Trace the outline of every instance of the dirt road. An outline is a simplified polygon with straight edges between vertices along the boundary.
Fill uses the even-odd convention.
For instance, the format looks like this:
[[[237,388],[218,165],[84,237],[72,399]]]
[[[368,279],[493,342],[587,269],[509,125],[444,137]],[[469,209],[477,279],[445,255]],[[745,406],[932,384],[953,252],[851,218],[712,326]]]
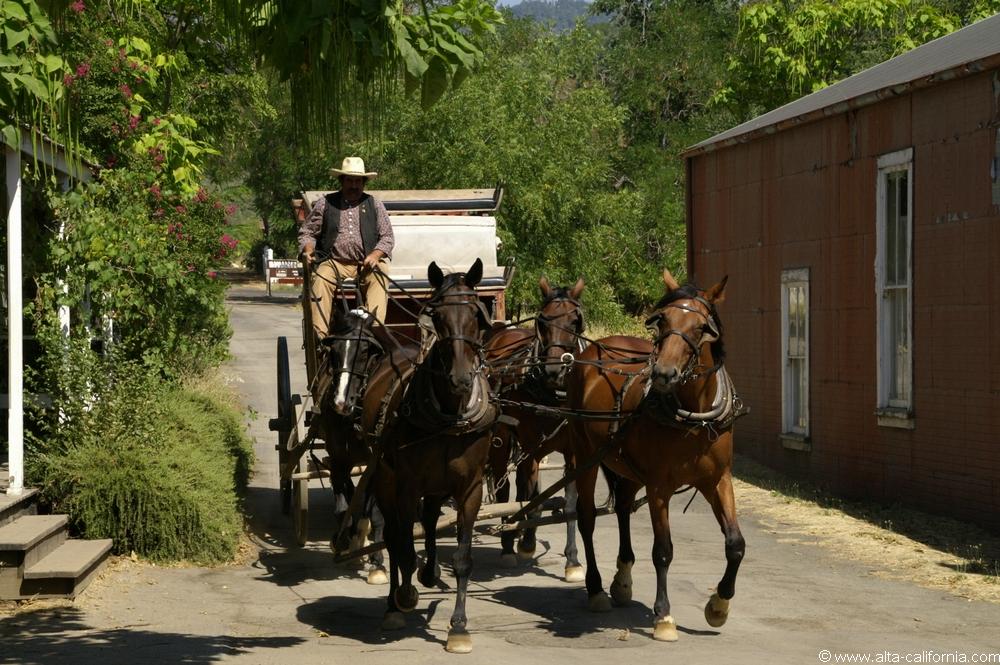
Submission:
[[[275,336],[288,335],[293,354],[299,347],[300,312],[293,303],[268,301],[260,290],[244,287],[230,292],[234,360],[227,367],[238,389],[259,415],[250,424],[259,459],[249,495],[253,539],[260,552],[249,553],[246,564],[215,568],[163,568],[121,560],[75,603],[42,607],[0,620],[0,663],[46,664],[190,663],[414,665],[452,660],[468,663],[532,662],[587,665],[635,659],[637,663],[796,663],[841,662],[845,654],[866,654],[876,662],[983,662],[980,654],[1000,654],[1000,605],[976,602],[871,575],[869,567],[835,558],[821,548],[782,532],[781,522],[744,509],[739,516],[748,545],[728,625],[714,630],[705,623],[701,609],[725,568],[722,537],[706,503],[699,497],[683,515],[687,495],[675,500],[672,520],[675,555],[668,587],[681,639],[672,645],[652,641],[650,622],[655,576],[649,559],[651,532],[645,511],[637,514],[632,531],[637,555],[634,603],[606,614],[588,614],[582,586],[562,582],[564,531],[558,526],[540,529],[540,557],[531,565],[511,571],[500,568],[498,541],[482,535],[476,543],[468,612],[475,648],[470,656],[451,656],[442,650],[454,597],[449,589],[425,591],[404,632],[381,634],[385,587],[367,587],[356,570],[332,567],[322,517],[331,504],[318,483],[311,492],[314,543],[303,549],[288,548],[290,524],[278,509],[274,438],[265,425],[275,409]],[[617,537],[613,518],[598,522],[598,555],[606,585],[613,576]],[[305,390],[300,357],[293,357],[293,391]],[[445,539],[441,561],[450,562],[451,545]],[[446,569],[444,584],[453,583]]]

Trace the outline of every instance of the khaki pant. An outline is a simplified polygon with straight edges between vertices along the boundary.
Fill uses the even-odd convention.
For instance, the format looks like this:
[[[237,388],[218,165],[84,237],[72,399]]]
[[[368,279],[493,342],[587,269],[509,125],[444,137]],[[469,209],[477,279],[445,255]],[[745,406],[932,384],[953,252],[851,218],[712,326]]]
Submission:
[[[330,319],[335,304],[336,288],[339,276],[340,280],[357,277],[358,269],[357,264],[345,264],[331,259],[321,263],[312,277],[311,288],[313,299],[311,303],[313,328],[320,340],[328,334]],[[362,278],[361,289],[366,307],[379,321],[384,323],[388,304],[386,280],[383,274],[368,270]],[[380,262],[380,270],[387,273],[389,261],[383,258]]]

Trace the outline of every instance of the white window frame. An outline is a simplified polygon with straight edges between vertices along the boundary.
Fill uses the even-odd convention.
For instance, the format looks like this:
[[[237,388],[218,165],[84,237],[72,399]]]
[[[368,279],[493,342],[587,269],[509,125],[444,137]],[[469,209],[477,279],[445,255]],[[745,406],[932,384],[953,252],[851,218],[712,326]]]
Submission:
[[[810,272],[808,268],[784,269],[781,275],[781,354],[782,426],[783,438],[791,437],[807,440],[810,434],[811,420],[809,395],[810,389],[809,365],[810,349],[810,299],[809,276]],[[804,363],[803,368],[805,391],[801,397],[806,417],[806,425],[802,427],[794,423],[796,414],[792,413],[791,404],[792,391],[796,388],[791,385],[789,357],[789,296],[791,287],[802,286],[805,298]]]
[[[880,425],[912,428],[913,394],[914,390],[913,377],[913,271],[912,267],[914,218],[913,199],[913,148],[908,148],[883,155],[878,158],[876,214],[876,253],[875,272],[876,280],[877,390],[877,413]],[[908,363],[904,368],[910,388],[908,399],[889,399],[889,393],[893,378],[889,376],[892,367],[890,360],[892,352],[889,336],[890,317],[885,296],[886,279],[887,175],[905,170],[907,177],[907,209],[906,294],[906,303]]]

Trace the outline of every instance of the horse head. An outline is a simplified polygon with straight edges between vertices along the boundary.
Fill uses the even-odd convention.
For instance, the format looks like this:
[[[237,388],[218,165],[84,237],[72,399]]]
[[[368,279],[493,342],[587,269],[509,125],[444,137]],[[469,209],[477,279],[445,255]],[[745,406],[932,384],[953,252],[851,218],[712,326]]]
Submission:
[[[331,386],[327,394],[327,400],[334,413],[343,416],[350,415],[355,409],[363,393],[366,382],[375,361],[383,355],[384,349],[374,331],[375,317],[364,309],[355,309],[344,312],[337,312],[331,325],[331,333],[323,342],[328,349],[329,367],[331,374]]]
[[[483,276],[483,263],[478,258],[466,273],[444,274],[434,261],[428,267],[428,279],[435,291],[426,304],[437,338],[430,357],[436,377],[445,379],[438,391],[442,406],[456,414],[470,400],[477,377],[482,373],[483,333],[491,328],[490,316],[474,289]]]
[[[654,334],[654,349],[651,361],[651,389],[661,393],[674,393],[685,383],[720,366],[724,357],[722,341],[722,325],[715,307],[724,300],[725,287],[728,277],[709,289],[702,290],[690,284],[681,287],[668,271],[664,269],[663,280],[667,288],[667,293],[656,305],[654,314],[647,319],[646,325]]]
[[[543,300],[540,312],[536,317],[537,358],[540,363],[541,377],[547,388],[554,390],[565,390],[565,377],[577,353],[581,348],[581,336],[584,330],[584,322],[582,306],[579,299],[585,287],[584,279],[580,278],[572,288],[550,286],[547,278],[543,276],[539,282]]]

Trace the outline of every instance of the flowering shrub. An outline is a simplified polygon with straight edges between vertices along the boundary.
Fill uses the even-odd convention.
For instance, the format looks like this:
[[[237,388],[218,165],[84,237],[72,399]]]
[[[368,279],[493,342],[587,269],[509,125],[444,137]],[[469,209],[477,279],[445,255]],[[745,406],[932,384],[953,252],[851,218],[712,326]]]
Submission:
[[[53,311],[57,303],[79,308],[90,295],[91,329],[100,329],[102,319],[114,319],[114,343],[126,357],[145,361],[171,377],[202,370],[226,357],[229,329],[223,302],[224,284],[214,277],[238,243],[226,231],[226,209],[216,197],[201,188],[190,199],[168,191],[156,178],[161,176],[152,159],[145,159],[145,169],[111,169],[103,171],[100,184],[55,198],[56,215],[64,222],[64,239],[54,239],[50,253],[55,264],[37,311],[43,316]]]

